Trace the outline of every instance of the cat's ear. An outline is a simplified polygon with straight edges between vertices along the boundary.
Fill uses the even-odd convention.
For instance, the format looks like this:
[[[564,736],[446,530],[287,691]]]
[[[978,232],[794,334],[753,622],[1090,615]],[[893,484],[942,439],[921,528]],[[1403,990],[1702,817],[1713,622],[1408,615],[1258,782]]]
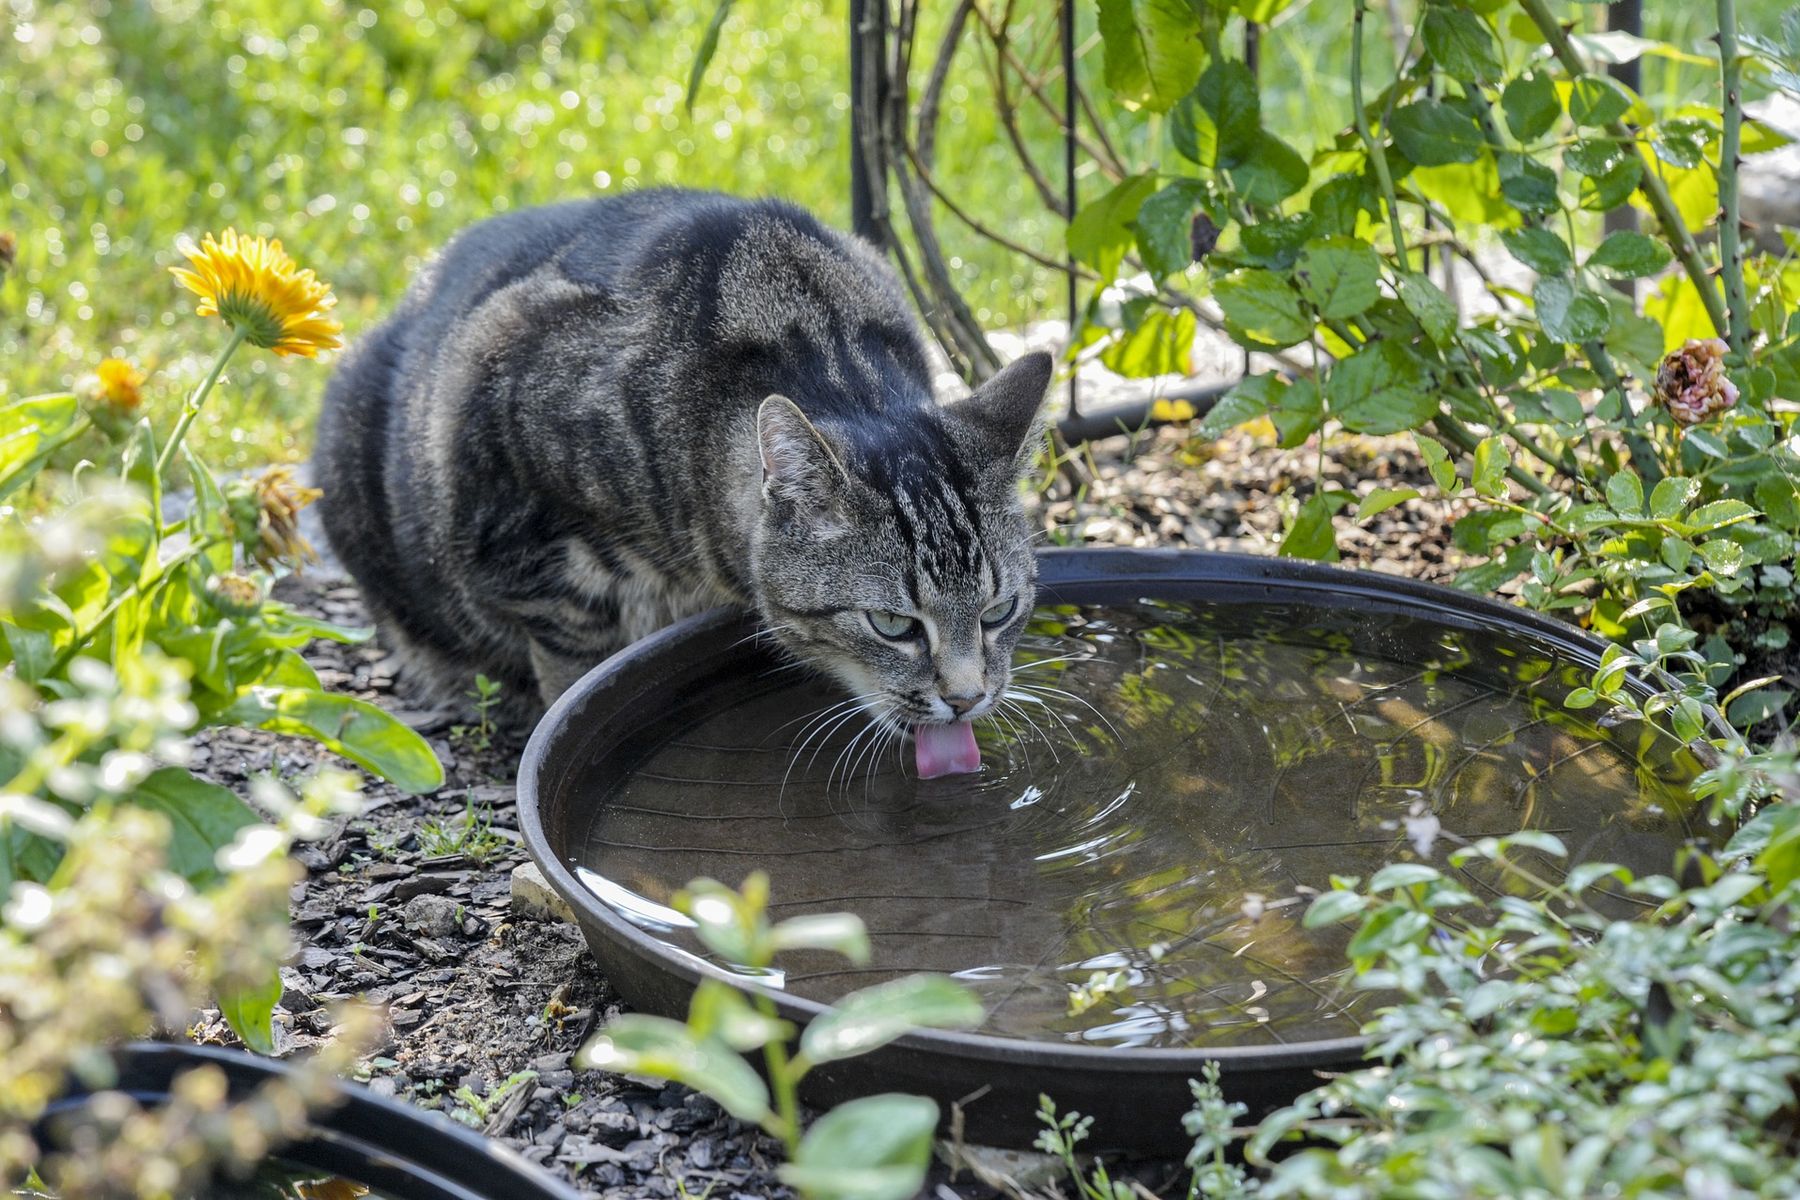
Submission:
[[[965,424],[974,428],[997,453],[1010,458],[1020,452],[1035,423],[1053,372],[1053,356],[1041,351],[1027,354],[1011,363],[967,397],[950,406],[950,412]]]
[[[794,513],[828,524],[841,523],[843,501],[849,476],[826,439],[791,400],[779,395],[770,395],[760,406],[757,416],[757,432],[766,501],[789,505]]]

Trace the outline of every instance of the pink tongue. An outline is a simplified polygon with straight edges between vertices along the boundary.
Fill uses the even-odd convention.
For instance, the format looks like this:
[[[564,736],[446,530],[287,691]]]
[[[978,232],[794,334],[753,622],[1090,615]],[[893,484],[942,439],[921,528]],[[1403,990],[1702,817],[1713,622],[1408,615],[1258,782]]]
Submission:
[[[964,721],[946,725],[918,726],[914,729],[917,773],[921,779],[930,779],[946,775],[976,772],[980,767],[980,751],[975,739],[971,723]]]

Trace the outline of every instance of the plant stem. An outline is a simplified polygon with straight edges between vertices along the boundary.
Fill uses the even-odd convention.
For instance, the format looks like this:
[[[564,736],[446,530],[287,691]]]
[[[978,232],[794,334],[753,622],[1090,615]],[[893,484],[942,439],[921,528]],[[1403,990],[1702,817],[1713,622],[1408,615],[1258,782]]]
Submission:
[[[1352,53],[1350,68],[1351,88],[1355,127],[1373,166],[1387,207],[1397,260],[1403,270],[1410,270],[1405,239],[1398,209],[1396,192],[1382,145],[1374,138],[1367,119],[1362,86],[1363,37],[1367,0],[1355,0]]]
[[[1721,209],[1719,236],[1724,287],[1728,308],[1728,343],[1738,355],[1748,354],[1751,340],[1750,307],[1745,286],[1743,266],[1744,254],[1741,240],[1739,172],[1741,165],[1741,131],[1743,111],[1734,0],[1717,0],[1718,36],[1723,94],[1722,133],[1717,179]]]
[[[1654,163],[1646,159],[1638,144],[1637,135],[1620,120],[1605,125],[1606,132],[1637,157],[1641,170],[1639,187],[1696,290],[1716,330],[1724,333],[1731,327],[1725,305],[1694,239]],[[1561,25],[1550,12],[1546,0],[1519,0],[1521,8],[1538,29],[1568,73],[1575,78],[1591,72]]]
[[[245,332],[234,327],[230,338],[215,361],[207,376],[190,396],[169,439],[159,452],[156,467],[158,478],[165,478],[172,464],[175,453],[211,391],[216,384],[228,360],[245,339]]]
[[[765,1060],[775,1099],[780,1128],[777,1133],[783,1142],[787,1157],[791,1160],[797,1155],[800,1141],[800,1132],[797,1093],[797,1078],[799,1073],[793,1069],[786,1045],[777,1037],[769,1040],[764,1047]],[[757,1008],[767,1017],[774,1019],[779,1016],[772,1000],[758,993],[752,993]]]

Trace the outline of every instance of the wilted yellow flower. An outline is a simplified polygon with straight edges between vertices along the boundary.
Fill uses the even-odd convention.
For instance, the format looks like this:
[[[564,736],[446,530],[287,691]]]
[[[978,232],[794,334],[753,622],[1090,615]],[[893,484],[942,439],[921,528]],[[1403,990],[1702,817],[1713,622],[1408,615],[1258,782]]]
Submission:
[[[252,559],[270,570],[282,562],[296,567],[318,559],[314,549],[299,531],[299,512],[323,495],[320,490],[298,484],[289,466],[271,466],[252,480],[241,480],[227,487],[227,496],[240,539]]]
[[[327,314],[336,302],[329,285],[297,266],[278,240],[243,236],[228,228],[218,241],[208,233],[197,250],[187,252],[192,269],[172,268],[172,273],[182,285],[202,298],[195,312],[200,316],[218,315],[241,332],[249,343],[286,355],[314,357],[319,350],[340,348],[342,325]]]
[[[132,415],[142,403],[141,387],[146,377],[145,373],[122,358],[106,358],[96,368],[97,385],[96,398],[121,415]]]

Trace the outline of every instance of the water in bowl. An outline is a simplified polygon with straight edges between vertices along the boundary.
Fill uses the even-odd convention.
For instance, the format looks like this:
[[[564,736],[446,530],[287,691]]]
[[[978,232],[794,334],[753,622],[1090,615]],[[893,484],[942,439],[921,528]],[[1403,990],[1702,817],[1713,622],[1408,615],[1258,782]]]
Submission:
[[[1685,796],[1698,765],[1685,749],[1633,722],[1615,725],[1561,703],[1586,671],[1517,636],[1348,609],[1147,603],[1040,609],[1016,657],[1014,691],[1000,714],[981,724],[982,772],[920,782],[908,752],[838,703],[841,692],[792,670],[768,669],[725,696],[706,691],[672,714],[630,775],[599,803],[576,865],[579,876],[617,910],[685,952],[701,952],[668,901],[687,880],[704,874],[735,884],[754,868],[771,872],[777,916],[852,910],[869,924],[875,956],[867,967],[806,953],[784,960],[779,986],[821,1002],[900,973],[937,970],[966,981],[987,1002],[986,1034],[1123,1047],[1263,1045],[1353,1035],[1381,996],[1345,986],[1345,928],[1303,929],[1305,903],[1337,874],[1367,877],[1389,861],[1429,861],[1483,897],[1532,887],[1490,866],[1449,867],[1457,843],[1531,828],[1556,834],[1571,857],[1525,856],[1541,878],[1581,861],[1617,862],[1640,874],[1669,872],[1681,845],[1710,833]],[[1641,901],[1614,889],[1600,899],[1622,913]]]

